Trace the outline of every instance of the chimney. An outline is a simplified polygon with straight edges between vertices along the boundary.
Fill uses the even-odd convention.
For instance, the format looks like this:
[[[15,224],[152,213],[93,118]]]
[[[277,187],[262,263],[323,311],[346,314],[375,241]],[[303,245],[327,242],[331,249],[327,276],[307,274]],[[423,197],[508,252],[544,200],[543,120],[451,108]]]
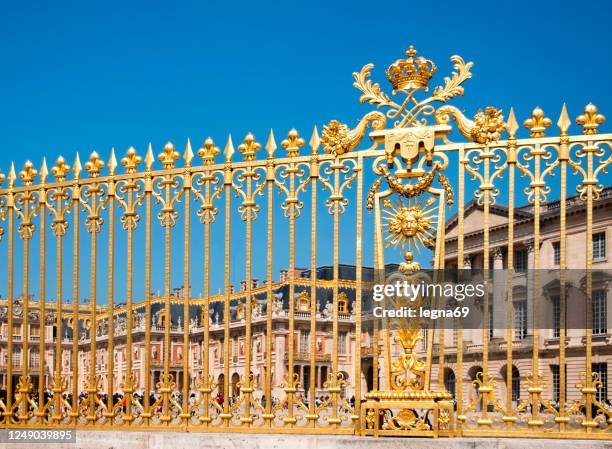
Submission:
[[[240,291],[246,291],[247,289],[247,284],[246,280],[242,280],[240,283]]]
[[[259,284],[259,280],[255,278],[256,279],[252,279],[252,287],[253,289],[258,288]]]
[[[288,278],[288,271],[287,269],[284,269],[280,270],[280,281],[282,282],[286,282]]]
[[[231,285],[230,285],[229,289],[229,293],[232,294],[235,292],[235,288],[233,284]]]

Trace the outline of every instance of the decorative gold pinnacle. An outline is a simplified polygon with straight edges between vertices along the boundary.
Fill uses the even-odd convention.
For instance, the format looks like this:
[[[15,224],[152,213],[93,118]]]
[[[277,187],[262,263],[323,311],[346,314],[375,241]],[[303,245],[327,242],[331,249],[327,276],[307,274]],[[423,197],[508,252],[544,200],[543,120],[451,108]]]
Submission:
[[[531,118],[524,120],[524,127],[530,130],[530,137],[535,138],[544,137],[546,128],[551,126],[552,122],[549,118],[545,117],[544,111],[539,107],[537,107],[532,111]]]
[[[321,142],[318,131],[317,126],[315,125],[310,139],[309,144],[312,150],[312,154],[318,154],[318,150],[320,146]]]
[[[114,148],[112,148],[111,151],[111,155],[108,164],[109,172],[111,176],[115,175],[117,166],[118,166]]]
[[[252,133],[249,132],[244,138],[244,142],[238,146],[238,150],[243,156],[245,161],[251,161],[255,159],[255,153],[261,149],[261,145],[256,141]]]
[[[74,164],[73,165],[73,171],[75,180],[78,180],[83,169],[82,164],[81,166],[80,156],[78,152],[77,152]]]
[[[436,73],[437,69],[436,65],[432,61],[420,56],[415,58],[417,52],[411,44],[405,54],[409,57],[405,59],[399,59],[389,66],[386,72],[386,76],[392,85],[394,91],[406,91],[414,89],[427,88],[430,79]]]
[[[583,115],[578,116],[575,122],[579,125],[583,125],[583,134],[588,135],[592,135],[597,134],[599,125],[605,123],[605,116],[598,113],[598,108],[594,104],[590,103],[586,106],[585,106]]]
[[[65,181],[67,175],[70,171],[70,166],[66,164],[65,160],[61,155],[56,160],[55,166],[51,168],[51,173],[55,178],[57,182],[61,182]]]
[[[6,178],[4,174],[0,171],[0,186],[2,185]]]
[[[142,157],[138,156],[135,147],[130,147],[126,152],[125,156],[121,160],[121,164],[126,170],[126,174],[134,174],[137,170],[137,166],[142,163]]]
[[[172,142],[167,142],[163,149],[163,152],[158,155],[158,158],[162,163],[164,169],[171,169],[175,167],[175,161],[180,159],[180,154],[174,150],[175,148]]]
[[[270,131],[268,139],[266,144],[265,149],[270,159],[274,157],[274,154],[277,148],[277,143],[276,145],[274,134],[272,129],[270,129]]]
[[[22,169],[19,173],[19,177],[22,181],[25,186],[31,186],[33,182],[34,178],[38,177],[38,171],[34,167],[31,161],[27,160]]]
[[[41,183],[44,184],[45,184],[49,173],[46,161],[46,157],[43,157],[43,162],[40,171],[40,175]]]
[[[506,128],[509,138],[514,138],[516,137],[516,133],[519,127],[518,122],[517,122],[513,108],[511,107],[506,124]]]
[[[567,136],[569,127],[571,125],[571,121],[568,114],[566,105],[567,104],[563,103],[562,110],[559,118],[557,124],[560,130],[560,135],[563,136]]]
[[[215,156],[220,155],[220,150],[215,144],[212,138],[210,136],[204,140],[203,147],[198,150],[198,156],[201,157],[204,165],[213,165],[215,160]]]
[[[298,133],[296,129],[291,129],[288,134],[286,139],[281,142],[281,147],[285,148],[287,152],[287,157],[295,157],[299,156],[299,151],[305,144],[304,139],[300,138]]]
[[[185,161],[186,167],[191,167],[192,162],[194,157],[194,155],[191,144],[189,138],[187,138],[187,141],[185,149],[183,156],[183,158]]]
[[[85,168],[88,172],[90,178],[94,178],[98,177],[102,168],[104,168],[105,164],[100,158],[97,152],[93,151],[90,156],[89,161],[85,163]]]
[[[231,160],[235,151],[232,140],[231,134],[229,134],[227,142],[224,151],[224,155],[226,159],[227,162],[231,162]]]
[[[151,171],[152,167],[154,163],[155,159],[153,154],[152,145],[150,142],[147,149],[147,152],[145,158],[145,166],[147,171]]]
[[[17,178],[15,169],[14,164],[14,162],[11,162],[11,168],[8,175],[9,187],[9,188],[13,188],[16,180]]]

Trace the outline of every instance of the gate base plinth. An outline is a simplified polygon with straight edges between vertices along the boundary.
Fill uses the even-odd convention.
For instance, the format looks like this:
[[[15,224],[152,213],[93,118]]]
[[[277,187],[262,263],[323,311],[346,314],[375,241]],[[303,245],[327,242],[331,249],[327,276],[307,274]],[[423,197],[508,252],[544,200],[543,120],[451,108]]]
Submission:
[[[362,423],[361,427],[363,435],[380,436],[415,436],[424,437],[453,436],[454,428],[454,410],[451,395],[445,391],[424,391],[372,391],[366,395],[366,401],[362,407]]]

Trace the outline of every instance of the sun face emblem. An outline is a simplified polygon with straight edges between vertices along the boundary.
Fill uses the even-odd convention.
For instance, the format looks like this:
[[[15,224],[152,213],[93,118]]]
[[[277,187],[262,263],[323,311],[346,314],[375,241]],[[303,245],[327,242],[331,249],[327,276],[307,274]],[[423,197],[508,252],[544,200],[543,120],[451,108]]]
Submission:
[[[422,248],[433,248],[434,242],[435,225],[437,221],[435,213],[436,206],[431,207],[435,201],[434,197],[426,201],[425,198],[418,199],[409,199],[405,202],[401,197],[392,202],[385,200],[385,226],[388,235],[385,239],[386,247],[406,249],[405,258],[407,263],[403,263],[399,268],[403,271],[417,271],[420,267],[417,262],[412,262],[414,248],[419,254]]]

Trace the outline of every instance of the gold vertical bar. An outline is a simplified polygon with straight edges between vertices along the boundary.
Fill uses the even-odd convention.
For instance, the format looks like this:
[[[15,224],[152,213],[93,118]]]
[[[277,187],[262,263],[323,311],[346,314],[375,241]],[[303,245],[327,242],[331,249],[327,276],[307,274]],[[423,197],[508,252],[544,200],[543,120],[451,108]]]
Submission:
[[[202,316],[204,330],[203,357],[202,376],[204,399],[204,415],[203,420],[208,426],[210,423],[210,414],[209,404],[211,389],[209,369],[210,361],[209,357],[210,353],[210,254],[210,246],[211,238],[210,234],[211,224],[210,215],[205,219],[205,240],[204,255],[205,261],[204,284],[204,294],[205,298],[204,309]],[[205,182],[205,200],[207,207],[211,203],[211,176],[209,172],[206,172],[203,178]]]
[[[114,262],[115,246],[115,204],[114,197],[109,201],[108,218],[109,233],[108,248],[108,304],[107,308],[108,332],[107,359],[107,408],[105,416],[112,423],[115,415],[113,410],[114,406],[113,402],[114,386],[114,291],[115,285],[114,276],[115,266]],[[128,335],[131,333],[128,329]]]
[[[273,256],[274,204],[274,184],[275,180],[274,161],[272,156],[269,156],[267,164],[267,219],[267,281],[266,285],[267,289],[266,328],[266,366],[265,370],[266,374],[265,389],[265,413],[263,417],[266,421],[267,425],[271,427],[274,417],[272,413],[272,397],[271,395],[272,387],[272,311],[274,302],[273,295],[273,269],[272,260]]]
[[[541,206],[540,199],[540,186],[533,186],[534,194],[534,262],[533,273],[534,277],[532,287],[533,315],[533,341],[532,364],[532,372],[535,379],[540,379],[539,368],[539,315],[540,275],[539,271],[540,265],[540,210]],[[543,153],[539,143],[535,143],[532,152],[534,160],[534,179],[541,180],[541,156]],[[539,395],[532,395],[532,420],[533,424],[541,425],[541,421],[538,419],[539,411]]]
[[[230,394],[229,389],[229,378],[230,372],[229,368],[230,362],[230,323],[231,319],[230,312],[231,287],[230,264],[231,238],[231,196],[232,180],[231,163],[227,162],[225,168],[225,177],[224,181],[225,189],[225,258],[224,268],[225,286],[224,311],[224,390],[223,413],[221,417],[226,426],[229,426],[232,415],[230,412],[229,403]]]
[[[314,156],[317,152],[316,148],[313,148],[313,158],[311,162],[310,174],[311,180],[311,262],[310,297],[310,367],[309,389],[310,391],[309,398],[309,419],[311,427],[316,427],[316,422],[318,418],[315,405],[316,397],[316,349],[317,331],[316,326],[317,304],[317,212],[318,206],[317,193],[318,171],[318,158]]]
[[[341,421],[338,417],[338,400],[340,391],[337,385],[338,375],[338,347],[339,343],[338,326],[338,297],[339,293],[338,289],[339,275],[339,216],[340,212],[338,203],[337,202],[333,210],[334,215],[333,226],[333,302],[332,325],[332,375],[334,376],[332,384],[335,390],[331,392],[332,402],[332,416],[329,420],[335,430]],[[336,160],[333,166],[334,170],[334,193],[340,192],[340,169],[343,164]]]
[[[23,241],[23,303],[22,344],[22,375],[20,378],[20,385],[19,392],[21,396],[21,408],[19,418],[22,423],[26,423],[28,418],[28,410],[29,406],[28,402],[30,391],[29,360],[29,310],[30,306],[29,302],[30,298],[29,284],[30,241],[31,237],[26,229],[24,233],[20,233]],[[33,233],[33,226],[30,222],[31,217],[30,212],[30,208],[31,194],[28,189],[24,194],[23,218],[22,227],[32,226]]]
[[[512,324],[513,302],[513,274],[514,270],[513,266],[514,256],[514,214],[515,202],[514,198],[516,150],[515,148],[516,140],[512,137],[508,142],[507,156],[508,170],[508,233],[507,256],[507,270],[506,291],[507,295],[506,310],[506,339],[507,343],[506,354],[506,408],[507,430],[511,430],[515,419],[513,418],[512,405],[513,386],[512,382],[513,372],[513,329]]]
[[[9,182],[9,190],[7,206],[8,224],[8,246],[7,277],[8,327],[8,334],[7,349],[8,353],[7,376],[7,401],[5,413],[7,423],[11,423],[13,403],[13,387],[12,383],[13,363],[13,324],[14,284],[14,215],[15,198],[13,191],[13,181]]]
[[[585,371],[586,383],[585,388],[588,392],[593,390],[592,355],[592,326],[593,322],[592,305],[592,275],[593,241],[592,237],[593,229],[593,189],[596,188],[596,179],[594,179],[594,159],[593,154],[598,148],[592,141],[588,141],[587,145],[582,149],[587,156],[587,179],[583,183],[586,189],[587,199],[586,248],[586,328],[585,349],[586,353],[585,362]],[[592,406],[594,398],[594,393],[586,393],[586,419],[582,424],[586,427],[587,432],[591,432],[596,424],[592,419]]]
[[[93,424],[96,419],[97,381],[96,366],[96,348],[97,312],[96,308],[97,300],[97,229],[91,229],[91,250],[90,283],[90,305],[91,315],[89,332],[90,338],[90,376],[87,388],[88,395],[89,409],[87,420]],[[93,192],[91,200],[92,202],[91,206],[94,211],[97,209],[97,192]]]
[[[360,154],[357,160],[357,165],[355,169],[357,172],[357,191],[356,214],[356,285],[354,315],[355,313],[355,351],[354,368],[355,396],[353,415],[353,420],[356,432],[360,432],[361,400],[361,363],[362,313],[362,285],[363,241],[363,171],[364,159]]]
[[[152,239],[152,184],[151,171],[150,166],[146,169],[145,180],[145,203],[146,208],[145,229],[145,323],[145,368],[144,391],[144,413],[142,414],[146,424],[150,424],[150,419],[152,415],[150,399],[151,393],[151,371],[150,367],[151,363],[151,273]]]
[[[63,417],[62,412],[63,405],[62,400],[62,396],[64,388],[64,380],[62,377],[62,355],[63,303],[63,239],[65,232],[64,228],[67,224],[64,217],[64,201],[65,189],[59,186],[56,191],[57,201],[56,210],[57,212],[55,222],[57,227],[53,230],[56,237],[56,324],[55,359],[55,372],[53,384],[54,411],[53,418],[56,424],[59,424]]]
[[[560,142],[558,159],[560,164],[560,280],[560,292],[559,305],[560,309],[559,328],[559,405],[560,426],[559,430],[562,432],[566,430],[565,406],[566,398],[566,372],[565,368],[566,360],[566,349],[565,345],[566,335],[566,281],[567,259],[567,243],[566,239],[567,229],[566,217],[567,213],[567,206],[566,202],[567,196],[567,163],[569,152],[568,144],[570,139],[567,134],[567,130],[562,128],[560,135]]]
[[[285,421],[290,427],[295,424],[296,420],[294,416],[294,397],[297,386],[294,377],[294,363],[295,305],[295,225],[296,211],[297,204],[294,202],[289,204],[289,302],[289,326],[287,338],[289,347],[288,362],[288,384],[286,389],[288,409]],[[297,169],[292,161],[287,169],[290,181],[289,197],[294,201],[295,199],[295,174]]]
[[[481,184],[481,188],[483,195],[483,265],[484,277],[487,281],[489,277],[490,237],[489,223],[490,217],[490,192],[488,185],[490,182],[490,160],[492,153],[488,145],[486,145],[481,156],[483,160],[484,170],[484,182],[487,186],[485,189]],[[489,300],[490,292],[487,290],[484,296],[483,315],[483,373],[483,382],[488,382],[489,346],[489,329],[490,325],[489,318]],[[480,422],[485,425],[490,425],[490,421],[487,417],[488,399],[488,393],[482,394],[482,418]]]
[[[457,255],[458,260],[457,265],[459,270],[463,270],[464,266],[464,216],[465,194],[465,165],[468,161],[465,157],[465,145],[460,145],[458,156],[459,161],[458,168],[458,210],[457,214],[458,226]],[[457,420],[457,433],[461,433],[464,420],[463,413],[463,326],[460,319],[458,320],[457,339],[457,348],[456,346],[457,358],[456,376],[457,382],[456,394]]]
[[[129,425],[134,418],[131,412],[133,399],[134,383],[135,379],[133,375],[133,335],[133,315],[134,311],[133,306],[133,252],[134,242],[133,235],[135,223],[130,222],[126,222],[127,238],[126,287],[126,301],[127,305],[126,328],[126,369],[122,388],[125,395],[125,401],[126,405],[123,418]],[[134,194],[132,181],[128,181],[127,190],[127,196],[128,202],[126,210],[132,212],[134,208]]]
[[[80,197],[81,193],[77,178],[74,185],[72,197],[73,205],[73,225],[74,229],[73,238],[73,308],[71,320],[73,333],[72,350],[72,409],[70,415],[74,419],[74,424],[78,424],[79,410],[79,406],[78,377],[79,373],[78,364],[79,316],[79,248],[80,224]]]
[[[46,193],[43,180],[41,187],[39,196],[40,214],[40,219],[39,223],[40,227],[39,254],[39,345],[39,362],[38,403],[38,416],[43,424],[46,412],[44,409],[46,405],[44,401],[45,373],[46,358],[45,354],[46,342],[46,250],[46,222],[47,218]]]
[[[244,406],[244,415],[240,420],[248,426],[254,421],[251,415],[251,398],[253,390],[253,381],[251,377],[252,341],[252,302],[252,229],[253,211],[252,206],[246,205],[246,226],[245,251],[246,293],[245,297],[246,305],[245,309],[246,313],[245,352],[244,386],[240,391],[245,395]],[[245,168],[246,195],[247,201],[252,201],[252,177],[254,173],[250,167]]]
[[[185,294],[184,293],[183,311],[184,313],[183,320],[183,391],[182,416],[181,416],[187,426],[191,415],[189,409],[190,374],[189,371],[190,349],[189,330],[190,310],[190,299],[191,295],[190,286],[190,251],[191,229],[191,174],[188,168],[184,176],[184,227],[184,288]]]
[[[170,395],[172,391],[171,387],[173,383],[173,376],[170,372],[170,362],[171,352],[170,348],[171,312],[171,230],[170,221],[164,222],[165,234],[165,304],[164,315],[165,319],[164,334],[164,379],[162,383],[163,409],[163,415],[160,419],[167,425],[171,419],[169,415],[170,409]],[[172,200],[171,187],[171,175],[167,175],[165,182],[165,207],[169,206]]]

